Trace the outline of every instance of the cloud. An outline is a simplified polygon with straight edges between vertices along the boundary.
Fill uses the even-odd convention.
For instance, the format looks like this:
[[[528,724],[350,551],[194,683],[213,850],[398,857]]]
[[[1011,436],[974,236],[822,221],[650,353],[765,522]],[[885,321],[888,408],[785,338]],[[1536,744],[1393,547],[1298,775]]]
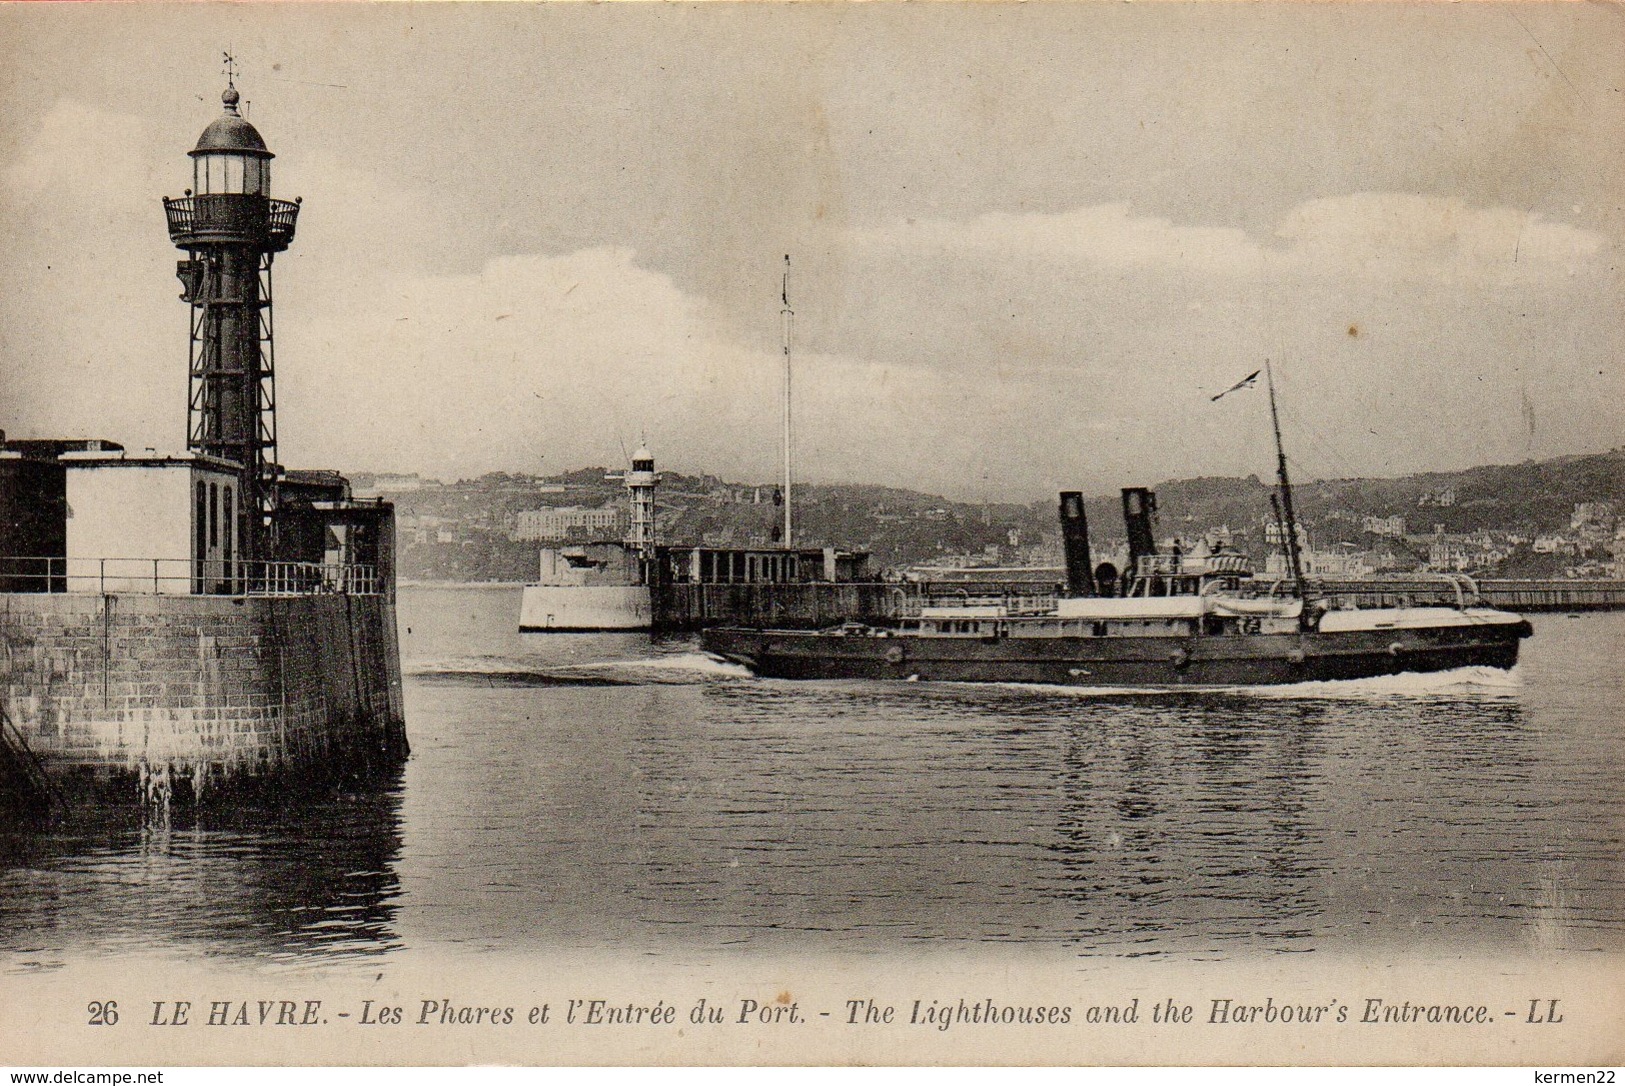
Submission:
[[[142,119],[128,114],[115,113],[64,98],[41,117],[37,129],[0,176],[9,200],[29,201],[43,197],[58,200],[70,195],[90,209],[129,208],[160,181],[160,166],[147,151],[151,144],[149,125]]]
[[[1135,214],[1127,202],[1114,202],[1055,213],[989,213],[964,221],[921,219],[853,232],[852,241],[861,248],[992,254],[1007,259],[1036,258],[1103,269],[1144,269],[1253,278],[1286,276],[1422,278],[1490,284],[1567,273],[1599,253],[1606,241],[1600,234],[1547,220],[1539,214],[1506,207],[1473,208],[1456,199],[1400,193],[1360,193],[1305,202],[1287,212],[1268,239],[1258,240],[1239,229],[1179,224],[1160,217]]]
[[[159,194],[185,188],[186,159],[167,161],[152,152],[151,128],[138,118],[65,100],[55,103],[0,176],[0,348],[0,426],[16,434],[102,435],[140,446],[184,447],[186,341],[184,308],[175,301],[174,250],[169,248]]]
[[[300,270],[289,281],[325,290],[335,281],[376,278],[379,268],[395,271],[428,269],[443,246],[437,239],[457,226],[457,213],[421,189],[402,187],[379,171],[363,169],[346,159],[319,151],[300,155],[296,161],[274,163],[274,195],[283,199],[301,199],[296,244],[277,262],[297,266]]]
[[[670,456],[680,447],[686,462],[759,472],[773,463],[778,359],[719,339],[702,314],[703,306],[677,289],[668,277],[639,266],[631,249],[604,247],[559,256],[517,255],[491,258],[478,272],[464,275],[398,274],[330,293],[287,332],[281,382],[288,448],[302,447],[310,457],[366,466],[409,463],[434,473],[458,475],[502,468],[568,467],[587,462],[615,463],[643,431]],[[324,417],[317,427],[300,427],[298,420]]]
[[[1307,202],[1289,211],[1275,232],[1288,246],[1284,258],[1294,266],[1329,272],[1344,271],[1404,278],[1426,277],[1446,281],[1491,285],[1507,281],[1569,274],[1602,251],[1606,240],[1596,233],[1546,219],[1538,214],[1508,207],[1472,208],[1460,200],[1395,193],[1362,193]]]
[[[1284,401],[1303,434],[1354,452],[1310,463],[1311,473],[1405,472],[1618,444],[1618,281],[1600,236],[1535,214],[1430,197],[1363,193],[1304,202],[1263,235],[1142,214],[1120,201],[1053,214],[993,212],[963,220],[927,219],[841,233],[824,261],[798,258],[797,452],[802,478],[882,482],[970,496],[1112,486],[1191,474],[1268,472],[1267,436],[1250,400],[1209,406],[1207,396],[1284,351]],[[280,453],[288,466],[419,471],[441,477],[615,463],[645,433],[662,465],[751,481],[779,474],[782,359],[773,341],[776,293],[766,288],[760,323],[749,327],[646,250],[617,243],[467,257],[455,199],[314,150],[278,160],[277,195],[305,195],[297,241],[275,264]],[[180,447],[185,442],[186,322],[157,195],[185,187],[185,149],[156,145],[150,125],[64,100],[43,116],[0,177],[0,427],[18,435],[98,434],[134,446]],[[1516,425],[1525,390],[1543,417],[1565,420],[1532,443]],[[729,259],[727,241],[699,234],[671,261]]]
[[[1129,203],[1115,202],[1057,213],[988,213],[965,222],[925,219],[855,232],[854,240],[861,246],[891,246],[948,250],[973,250],[1029,254],[1057,260],[1085,261],[1104,267],[1156,267],[1199,271],[1246,272],[1256,265],[1261,251],[1242,230],[1177,225],[1166,219],[1132,215]]]
[[[279,386],[284,459],[291,463],[416,470],[443,477],[465,477],[493,470],[553,470],[590,463],[615,464],[645,435],[662,465],[749,480],[774,480],[781,469],[782,354],[741,346],[714,323],[704,302],[679,290],[668,276],[641,266],[634,250],[606,246],[558,256],[498,256],[470,275],[403,274],[327,296],[319,309],[282,321]],[[794,356],[796,451],[799,477],[820,480],[892,480],[955,493],[1046,485],[1048,474],[1072,471],[1082,458],[1093,466],[1125,466],[1148,421],[1120,413],[1079,417],[1068,371],[951,374],[928,366],[802,349]],[[1033,480],[1034,436],[1089,439],[1089,450],[1070,449]],[[368,309],[374,292],[390,304]]]

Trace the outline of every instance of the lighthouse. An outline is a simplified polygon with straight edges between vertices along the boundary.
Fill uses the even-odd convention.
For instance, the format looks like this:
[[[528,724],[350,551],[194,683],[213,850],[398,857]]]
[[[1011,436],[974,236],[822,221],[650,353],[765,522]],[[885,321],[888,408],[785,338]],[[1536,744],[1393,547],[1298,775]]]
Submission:
[[[190,306],[188,449],[237,466],[240,494],[236,526],[241,559],[252,561],[270,557],[269,529],[277,479],[272,283],[272,259],[292,243],[300,203],[271,198],[271,163],[274,156],[254,126],[239,111],[240,97],[228,57],[228,84],[222,95],[223,114],[206,127],[191,152],[193,185],[180,199],[163,199],[170,238],[187,256],[176,265],[184,301]]]
[[[188,451],[133,451],[105,438],[0,438],[0,692],[10,705],[0,748],[0,807],[18,794],[42,809],[105,787],[162,807],[242,783],[357,779],[407,756],[395,614],[394,511],[389,501],[354,497],[339,471],[286,469],[278,463],[271,314],[271,261],[292,242],[299,204],[270,198],[271,151],[243,114],[229,56],[222,114],[205,128],[192,151],[192,188],[164,202],[170,239],[185,253],[177,268],[189,316]],[[92,647],[81,636],[89,620],[99,632]],[[163,721],[162,743],[149,742],[153,722]]]
[[[633,455],[631,469],[625,476],[624,484],[628,492],[631,506],[629,529],[625,543],[635,554],[646,572],[654,557],[655,538],[655,489],[659,482],[652,455],[645,445],[640,445]]]

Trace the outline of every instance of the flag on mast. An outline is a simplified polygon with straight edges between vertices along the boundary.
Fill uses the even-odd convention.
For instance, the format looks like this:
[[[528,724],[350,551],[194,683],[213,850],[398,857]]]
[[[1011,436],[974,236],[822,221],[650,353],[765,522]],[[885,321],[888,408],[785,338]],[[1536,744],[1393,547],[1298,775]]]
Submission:
[[[1211,397],[1210,402],[1216,401],[1229,393],[1253,386],[1263,370],[1259,370],[1252,373],[1240,381],[1223,391]]]

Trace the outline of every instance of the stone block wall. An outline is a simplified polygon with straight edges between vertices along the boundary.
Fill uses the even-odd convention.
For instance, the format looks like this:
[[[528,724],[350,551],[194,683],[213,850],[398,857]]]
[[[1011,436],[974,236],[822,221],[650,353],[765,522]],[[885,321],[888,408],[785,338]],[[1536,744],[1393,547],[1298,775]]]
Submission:
[[[406,754],[394,609],[387,597],[332,595],[264,598],[65,594],[0,594],[0,704],[50,775],[70,781],[134,782],[135,793],[168,793],[178,783],[199,795],[234,781],[386,763]]]

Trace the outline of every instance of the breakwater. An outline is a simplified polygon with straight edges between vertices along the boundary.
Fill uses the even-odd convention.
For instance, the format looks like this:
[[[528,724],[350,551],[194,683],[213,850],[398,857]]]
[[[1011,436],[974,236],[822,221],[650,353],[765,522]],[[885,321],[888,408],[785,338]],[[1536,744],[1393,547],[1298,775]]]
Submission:
[[[656,632],[692,632],[709,626],[738,625],[801,629],[818,628],[847,621],[875,623],[894,621],[908,611],[910,593],[905,585],[874,582],[803,582],[795,583],[668,583],[651,586],[651,617]]]
[[[167,801],[174,794],[197,799],[226,786],[305,775],[352,772],[396,762],[407,753],[393,600],[388,595],[339,593],[278,596],[166,596],[149,594],[0,593],[0,702],[14,728],[14,743],[70,796],[87,788],[114,798]]]
[[[1484,604],[1511,611],[1533,613],[1625,610],[1625,581],[1611,580],[1521,579],[1487,579],[1476,582]],[[1364,580],[1324,581],[1323,587],[1339,595],[1351,596],[1362,606],[1390,606],[1405,603],[1454,603],[1454,591],[1447,585],[1423,579]]]

